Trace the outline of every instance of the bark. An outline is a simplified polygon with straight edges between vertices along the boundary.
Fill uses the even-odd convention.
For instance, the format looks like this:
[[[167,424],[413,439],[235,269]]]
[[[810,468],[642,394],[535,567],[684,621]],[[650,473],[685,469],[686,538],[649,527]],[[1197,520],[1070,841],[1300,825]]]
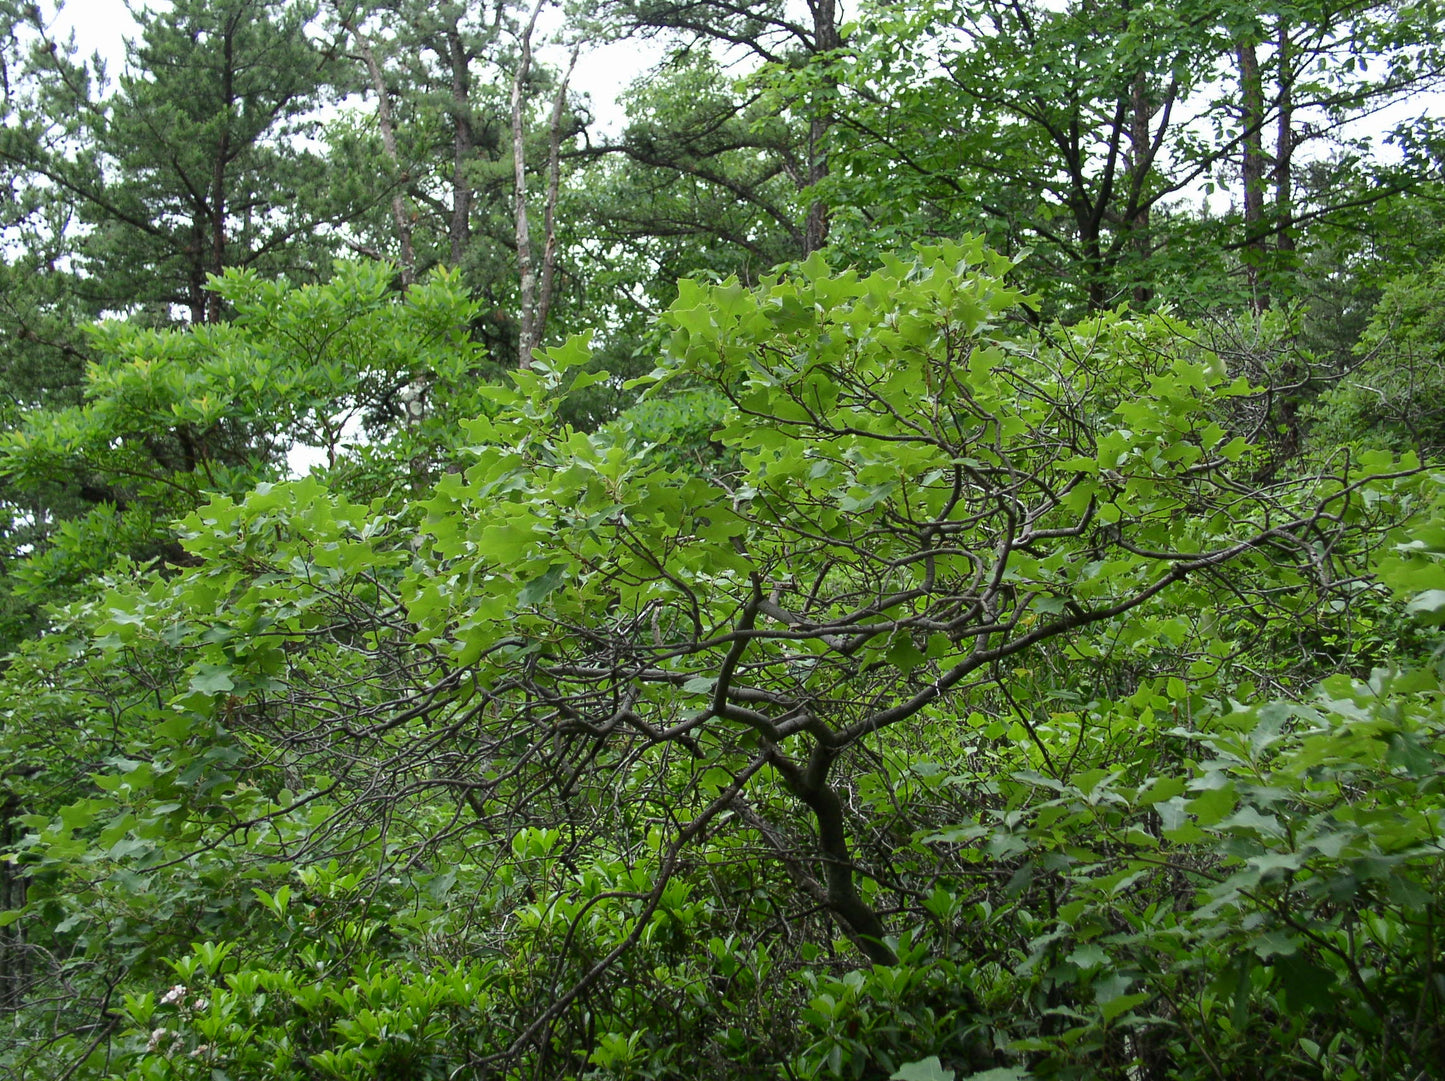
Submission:
[[[193,213],[190,229],[190,238],[185,249],[187,269],[187,298],[191,323],[198,325],[206,321],[208,295],[205,290],[205,250],[207,227],[207,217],[202,212],[205,208],[201,207]]]
[[[1154,112],[1145,72],[1140,71],[1135,76],[1131,86],[1131,181],[1130,185],[1131,201],[1138,207],[1129,219],[1128,227],[1141,275],[1152,252],[1149,232],[1151,203],[1142,198],[1147,175],[1152,165],[1151,144],[1151,122]],[[1134,286],[1133,301],[1136,307],[1143,308],[1151,302],[1153,292],[1141,277]]]
[[[1264,233],[1265,163],[1262,134],[1264,123],[1262,82],[1254,42],[1245,40],[1237,48],[1241,88],[1243,138],[1242,143],[1243,155],[1242,172],[1245,240],[1243,252],[1247,278],[1255,310],[1262,311],[1268,306],[1268,299],[1260,280],[1260,270],[1265,252]]]
[[[227,170],[231,156],[231,115],[236,106],[234,84],[234,41],[236,25],[234,20],[224,27],[222,42],[221,98],[226,111],[212,172],[209,212],[211,228],[208,270],[210,274],[219,275],[224,271],[227,239],[225,226],[227,210],[225,189]],[[210,323],[220,322],[221,314],[221,298],[215,292],[207,292],[204,305],[204,321]]]
[[[1056,139],[1067,164],[1071,189],[1070,203],[1079,237],[1078,245],[1087,283],[1087,296],[1090,310],[1103,310],[1114,302],[1112,281],[1110,271],[1116,260],[1116,252],[1106,252],[1104,233],[1107,213],[1113,201],[1121,160],[1127,153],[1124,143],[1130,123],[1129,98],[1120,94],[1110,125],[1110,132],[1102,170],[1098,171],[1097,190],[1091,196],[1089,187],[1095,182],[1094,173],[1085,144],[1086,137],[1079,118],[1081,114],[1076,101],[1066,138]]]
[[[1292,46],[1289,25],[1281,18],[1278,34],[1279,99],[1275,160],[1273,179],[1275,191],[1276,241],[1279,251],[1293,251],[1295,247],[1292,222],[1293,215],[1292,156],[1294,146],[1292,85],[1294,76],[1290,69]]]
[[[812,811],[817,828],[817,848],[822,865],[826,907],[843,926],[850,937],[874,964],[897,965],[897,956],[884,941],[885,929],[880,917],[870,908],[857,891],[848,841],[842,801],[826,780],[836,753],[821,742],[815,742],[806,767],[801,768],[780,754],[775,754],[770,762],[782,775],[792,793]]]
[[[560,153],[562,137],[561,129],[565,111],[566,93],[580,50],[578,45],[572,51],[567,70],[560,82],[554,97],[549,129],[548,185],[544,214],[544,246],[536,315],[533,328],[537,339],[530,346],[536,349],[544,333],[554,293],[557,242],[556,227],[556,209],[560,185]],[[523,359],[531,355],[528,351],[522,353]]]
[[[1279,97],[1274,169],[1273,174],[1276,248],[1283,253],[1293,251],[1295,247],[1292,229],[1292,155],[1294,139],[1292,124],[1292,74],[1290,70],[1291,43],[1288,25],[1281,17],[1278,33],[1278,77]],[[1290,460],[1298,454],[1303,442],[1303,421],[1302,410],[1306,394],[1307,373],[1294,349],[1290,351],[1278,374],[1282,385],[1278,406],[1278,426],[1282,433],[1278,453],[1280,460]]]
[[[359,28],[343,23],[357,43],[378,100],[378,118],[384,152],[393,165],[401,170],[390,97],[381,68],[373,48]],[[401,191],[397,190],[392,197],[391,204],[400,250],[400,273],[403,292],[415,281],[415,258],[411,217]]]
[[[829,174],[827,139],[832,122],[831,105],[823,106],[814,104],[809,122],[807,185],[811,187],[823,181]],[[808,0],[813,22],[813,49],[815,55],[829,53],[839,48],[841,41],[837,24],[836,0]],[[829,208],[825,202],[815,199],[809,208],[804,227],[804,257],[826,245],[829,229]],[[829,78],[824,86],[834,85]]]
[[[521,36],[521,54],[514,77],[511,98],[511,122],[514,160],[515,238],[519,275],[519,367],[524,370],[530,367],[532,351],[541,335],[536,323],[537,275],[532,253],[527,207],[524,111],[524,91],[531,67],[531,39],[545,0],[537,0],[529,21]]]
[[[471,59],[462,37],[458,14],[445,31],[452,84],[453,149],[452,212],[449,231],[450,251],[449,264],[454,267],[460,264],[470,243],[471,223],[472,185],[467,173],[475,148],[475,136],[471,118],[471,83],[469,65]]]
[[[20,922],[0,929],[0,1013],[17,1009],[22,1005],[30,976],[30,967],[27,949]],[[18,865],[0,859],[0,912],[24,907],[27,899],[28,879]],[[23,809],[14,794],[0,791],[0,851],[9,850],[19,838],[18,819]],[[34,771],[22,767],[10,771],[12,775],[24,775]]]

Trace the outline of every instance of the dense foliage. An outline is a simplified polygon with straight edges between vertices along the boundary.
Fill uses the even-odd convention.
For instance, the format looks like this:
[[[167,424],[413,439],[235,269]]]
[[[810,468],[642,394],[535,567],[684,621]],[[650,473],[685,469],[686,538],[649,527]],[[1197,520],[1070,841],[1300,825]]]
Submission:
[[[0,1075],[19,1079],[962,1078],[1420,1078],[1445,1074],[1445,659],[1438,135],[1427,118],[1398,127],[1392,160],[1349,123],[1439,81],[1438,14],[1432,5],[944,4],[792,7],[711,2],[602,5],[579,27],[674,43],[663,69],[628,92],[625,131],[592,140],[588,107],[547,59],[535,8],[190,1],[148,16],[118,83],[53,40],[40,10],[0,5],[6,28],[0,170],[10,191],[0,334]],[[1206,182],[1238,197],[1193,210]]]

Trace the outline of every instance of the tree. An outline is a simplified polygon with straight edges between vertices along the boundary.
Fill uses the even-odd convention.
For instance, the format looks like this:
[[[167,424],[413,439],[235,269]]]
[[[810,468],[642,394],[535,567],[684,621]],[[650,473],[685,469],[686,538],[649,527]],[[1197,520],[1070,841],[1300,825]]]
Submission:
[[[476,331],[497,359],[528,356],[546,325],[545,309],[557,298],[558,267],[569,262],[555,222],[565,148],[588,121],[568,95],[568,76],[555,76],[532,57],[534,19],[518,26],[509,5],[448,4],[444,6],[397,4],[336,5],[337,17],[377,102],[376,128],[353,117],[331,127],[332,153],[356,176],[385,173],[393,197],[389,221],[372,214],[359,222],[350,243],[362,254],[396,259],[421,269],[440,265],[459,269],[484,304]],[[529,163],[544,192],[541,252],[518,239],[526,214]],[[531,96],[539,90],[551,96],[550,118],[539,141],[530,114]]]
[[[1371,105],[1434,77],[1433,9],[1281,5],[1013,4],[869,12],[847,33],[834,6],[635,5],[681,48],[629,101],[629,130],[618,144],[588,144],[585,111],[529,50],[538,31],[505,5],[343,5],[305,29],[330,87],[370,90],[330,118],[315,203],[253,206],[279,247],[208,281],[198,321],[171,328],[173,298],[86,330],[127,261],[99,192],[143,206],[183,173],[123,145],[124,119],[63,103],[123,104],[209,139],[163,62],[223,55],[211,29],[152,47],[111,94],[63,50],[28,53],[35,17],[0,0],[4,153],[6,264],[0,271],[0,571],[0,1074],[79,1081],[700,1077],[1266,1078],[1411,1077],[1445,1053],[1438,927],[1445,740],[1445,505],[1429,454],[1438,448],[1438,217],[1415,192],[1441,159],[1429,124],[1400,130],[1406,161],[1387,170],[1342,141],[1331,158],[1298,149]],[[305,219],[365,257],[315,285],[312,253],[281,228]],[[1033,257],[1022,265],[971,239],[893,248],[974,222]],[[1237,206],[1214,218],[1174,202],[1192,177],[1232,191]],[[1305,411],[1320,341],[1348,380]],[[528,350],[575,317],[585,304],[599,338]],[[265,262],[285,247],[305,271],[272,281]],[[116,135],[89,159],[66,132]],[[1312,329],[1294,291],[1306,289],[1332,334]],[[1213,316],[1201,329],[1169,311],[1195,300]],[[550,246],[557,304],[542,314]],[[185,235],[183,199],[161,220]],[[257,146],[297,150],[269,128]],[[763,65],[735,81],[742,50]]]
[[[961,281],[953,268],[979,264],[979,251],[929,250],[912,274],[901,264],[871,278],[831,277],[821,260],[807,264],[802,281],[768,283],[757,293],[686,288],[667,320],[675,330],[669,378],[694,378],[728,398],[736,413],[720,437],[743,452],[745,472],[729,492],[653,480],[618,461],[579,496],[562,489],[575,475],[569,462],[531,464],[507,447],[536,444],[540,428],[491,428],[496,446],[459,486],[444,485],[436,504],[439,554],[462,559],[475,543],[509,573],[500,622],[465,615],[456,633],[462,659],[479,658],[487,685],[518,682],[519,699],[503,715],[541,717],[582,745],[632,729],[642,739],[675,741],[730,779],[703,814],[719,814],[765,768],[813,815],[819,867],[814,896],[876,962],[892,963],[881,922],[857,891],[843,807],[832,777],[869,737],[916,718],[953,689],[1028,648],[1098,622],[1122,619],[1180,582],[1271,550],[1292,563],[1341,488],[1266,512],[1275,525],[1237,523],[1221,535],[1180,510],[1226,500],[1228,463],[1240,453],[1211,415],[1208,389],[1219,377],[1179,359],[1166,369],[1134,368],[1101,399],[1098,381],[1088,416],[1070,409],[1075,381],[1099,379],[1110,351],[1169,329],[1093,328],[1094,350],[1006,351],[991,339],[992,320],[1020,298],[999,283],[1000,263]],[[508,506],[494,503],[462,534],[451,519],[471,504],[465,491],[511,485],[532,477]],[[494,670],[486,657],[515,650],[531,656],[526,677]],[[522,384],[529,412],[543,408],[547,386]],[[1091,578],[1088,566],[1120,560],[1107,582]],[[1102,420],[1116,409],[1129,417],[1127,431]],[[903,397],[921,385],[935,396],[907,405]],[[600,628],[585,613],[614,612]],[[540,623],[521,614],[536,605]]]
[[[1240,266],[1260,281],[1252,296],[1285,295],[1308,229],[1353,218],[1361,204],[1422,182],[1386,168],[1373,188],[1312,184],[1309,150],[1361,154],[1344,130],[1348,124],[1437,83],[1441,73],[1429,4],[1398,22],[1389,8],[1296,4],[1267,15],[1251,5],[1173,6],[1133,2],[1052,7],[1014,4],[928,7],[909,14],[881,8],[854,37],[858,62],[837,70],[851,107],[840,109],[834,156],[848,165],[825,185],[831,200],[856,209],[852,235],[865,245],[922,229],[982,228],[1006,252],[1034,247],[1042,277],[1063,303],[1096,310],[1125,300],[1188,295],[1210,274],[1213,292]],[[1217,182],[1236,192],[1242,211],[1212,222],[1186,212],[1180,204],[1190,191]]]
[[[1435,458],[1445,446],[1445,403],[1441,399],[1445,384],[1445,326],[1441,325],[1439,298],[1445,264],[1437,263],[1424,273],[1405,275],[1388,283],[1356,347],[1357,363],[1343,373],[1337,384],[1313,403],[1313,435],[1323,445],[1351,438],[1400,450],[1413,449],[1423,457]]]
[[[33,249],[12,263],[0,264],[0,337],[6,360],[0,371],[0,428],[8,432],[21,425],[28,410],[77,407],[82,395],[84,366],[91,353],[77,326],[84,317],[74,299],[74,284],[67,275],[50,267],[39,250]],[[46,545],[58,521],[84,512],[88,495],[96,494],[75,477],[56,476],[41,486],[23,489],[0,474],[0,652],[5,652],[36,626],[36,604],[22,595],[15,574],[31,552]]]
[[[423,425],[407,411],[435,389],[465,402],[453,385],[477,378],[479,351],[461,339],[470,311],[453,278],[438,276],[416,286],[403,303],[388,296],[391,267],[340,265],[330,284],[308,287],[264,283],[253,275],[233,270],[210,286],[235,312],[235,322],[190,331],[146,329],[118,321],[101,325],[89,337],[97,358],[87,373],[83,401],[34,403],[0,439],[0,475],[20,510],[28,497],[41,499],[24,551],[15,551],[7,571],[24,595],[56,602],[123,560],[159,560],[164,568],[188,563],[170,523],[216,493],[237,494],[288,475],[288,455],[306,447],[334,466],[364,425],[376,457],[388,448],[415,465],[419,477],[436,465],[438,428],[449,424],[447,412],[434,409]],[[65,503],[52,498],[76,485],[80,496]]]
[[[581,46],[573,46],[567,70],[560,80],[554,94],[548,126],[546,182],[542,226],[543,234],[539,276],[531,239],[526,180],[526,142],[525,105],[526,89],[532,73],[532,37],[545,0],[538,1],[520,39],[521,55],[513,78],[511,100],[511,126],[515,191],[516,246],[519,275],[519,319],[518,352],[520,366],[527,367],[543,338],[554,293],[557,252],[557,228],[556,217],[560,183],[560,159],[564,111],[568,86]]]
[[[682,38],[684,55],[695,48],[740,52],[762,62],[765,70],[784,73],[791,69],[814,67],[811,78],[778,80],[768,105],[780,114],[791,113],[802,128],[789,154],[789,176],[808,201],[799,229],[799,256],[804,257],[827,244],[830,208],[817,195],[818,186],[829,174],[829,133],[834,120],[834,85],[826,70],[843,43],[842,15],[836,0],[809,0],[801,13],[774,2],[736,4],[722,0],[615,0],[609,6],[633,32],[645,36],[669,35]]]
[[[797,257],[804,247],[803,208],[796,202],[795,133],[756,100],[741,103],[729,89],[723,69],[704,54],[673,62],[656,77],[634,86],[625,97],[629,123],[619,144],[594,150],[605,161],[590,187],[588,205],[580,208],[605,255],[615,249],[626,255],[615,262],[635,279],[645,275],[642,298],[654,315],[671,303],[679,278],[703,272],[734,273],[751,283],[776,264]]]
[[[391,167],[399,174],[401,167],[391,90],[388,86],[374,47],[367,35],[344,13],[341,17],[341,29],[353,38],[366,68],[371,88],[377,99],[377,123],[384,154]],[[414,232],[412,214],[397,181],[392,180],[391,210],[399,249],[398,260],[403,290],[410,286],[416,278],[416,256],[413,238]]]
[[[219,295],[206,291],[207,278],[233,266],[312,274],[329,263],[324,221],[306,205],[306,191],[321,186],[322,163],[300,140],[316,128],[314,111],[328,95],[334,58],[306,36],[313,13],[302,6],[265,0],[229,0],[221,5],[184,0],[163,13],[140,13],[140,36],[114,92],[101,97],[102,73],[74,60],[35,24],[41,43],[33,55],[40,93],[5,140],[4,158],[16,168],[36,176],[73,206],[83,230],[77,241],[87,302],[99,311],[126,312],[138,307],[163,324],[180,308],[194,324],[222,319]]]
[[[832,271],[821,257],[756,289],[688,282],[666,320],[671,337],[652,394],[686,381],[710,387],[728,404],[717,439],[740,457],[740,472],[710,479],[638,448],[627,419],[589,436],[556,423],[561,398],[594,379],[578,339],[488,393],[495,408],[467,425],[471,462],[415,504],[390,492],[366,504],[329,494],[318,478],[215,497],[181,526],[191,565],[172,577],[120,582],[68,615],[81,635],[36,642],[6,693],[70,703],[98,790],[30,823],[27,857],[48,882],[32,891],[27,928],[87,927],[70,949],[72,979],[92,965],[90,1005],[157,978],[156,897],[174,897],[164,936],[258,920],[267,930],[228,964],[229,944],[170,955],[219,1012],[211,1028],[247,1070],[294,1076],[296,1060],[380,1072],[393,1053],[485,1069],[523,1060],[545,1075],[628,1057],[651,1025],[661,1046],[722,1048],[705,991],[678,1005],[659,972],[688,971],[704,940],[721,966],[740,927],[791,927],[814,952],[847,943],[880,974],[924,970],[907,1010],[948,1009],[947,1053],[982,1069],[994,1052],[969,1050],[986,1012],[944,943],[906,925],[956,903],[972,873],[1025,892],[1034,875],[1069,867],[1051,855],[1037,872],[960,827],[932,850],[913,830],[1018,806],[976,792],[919,818],[910,764],[987,740],[993,712],[1018,757],[996,783],[1056,792],[1074,815],[1109,774],[1111,758],[1064,748],[1050,734],[1051,669],[1092,684],[1095,703],[1143,694],[1131,663],[1205,680],[1260,627],[1332,626],[1385,530],[1408,512],[1410,463],[1339,461],[1310,479],[1253,488],[1251,448],[1228,430],[1231,408],[1245,393],[1170,320],[1109,317],[1037,338],[1009,331],[1008,263],[974,243],[926,248],[869,276]],[[329,1013],[392,949],[419,965],[413,919],[487,967],[446,970],[368,999],[411,1032],[426,995],[485,994],[490,1024],[449,1021],[401,1044],[373,1041],[379,1014]],[[193,1034],[147,1042],[159,1003],[129,998],[132,1061],[207,1061],[216,1046],[186,1013]],[[824,1058],[846,1030],[841,993],[815,990]],[[80,888],[71,860],[93,834],[116,873]],[[1108,825],[1141,876],[1156,861],[1131,818]],[[1088,968],[1060,999],[1115,1017]],[[1129,802],[1147,817],[1150,759],[1129,754]],[[884,1037],[852,1062],[903,1062],[910,1037]],[[1078,853],[1085,906],[1110,858]],[[293,867],[315,920],[285,914]],[[22,761],[47,759],[25,727],[9,731]],[[255,1023],[279,1040],[274,1061],[247,1034]],[[436,905],[465,879],[469,900],[450,914]],[[1149,755],[1163,755],[1171,736],[1149,719]],[[254,882],[265,896],[246,909],[234,884]],[[1192,849],[1159,873],[1195,875]],[[1215,917],[1183,909],[1206,942]],[[304,957],[264,954],[275,934]],[[1229,895],[1248,908],[1260,874]],[[1009,937],[1030,943],[1045,931],[1031,922]],[[359,890],[372,916],[344,915]],[[1158,801],[1186,790],[1178,777],[1158,788]],[[258,993],[288,1005],[266,1015]],[[1052,845],[1046,823],[1026,843]]]

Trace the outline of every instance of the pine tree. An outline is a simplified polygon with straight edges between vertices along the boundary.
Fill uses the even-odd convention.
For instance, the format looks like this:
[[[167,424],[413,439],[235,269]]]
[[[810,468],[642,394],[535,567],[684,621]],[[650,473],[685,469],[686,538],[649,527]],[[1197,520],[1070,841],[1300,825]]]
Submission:
[[[146,311],[154,322],[215,322],[224,316],[216,296],[205,291],[207,277],[231,266],[304,275],[329,260],[328,224],[309,195],[324,183],[324,160],[307,144],[320,130],[317,109],[334,95],[333,77],[340,71],[333,53],[308,33],[316,9],[284,0],[176,0],[165,13],[139,11],[140,36],[128,49],[126,68],[112,89],[94,64],[78,61],[37,23],[31,24],[40,41],[29,62],[38,89],[0,149],[8,165],[39,180],[74,208],[79,265],[84,271],[83,291],[95,309],[114,312]]]

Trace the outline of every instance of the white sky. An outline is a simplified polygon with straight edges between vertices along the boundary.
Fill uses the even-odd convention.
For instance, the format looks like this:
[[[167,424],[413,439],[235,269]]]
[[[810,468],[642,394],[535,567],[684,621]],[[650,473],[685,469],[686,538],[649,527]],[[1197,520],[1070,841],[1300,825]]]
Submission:
[[[56,18],[53,29],[56,36],[63,40],[73,31],[82,54],[87,57],[98,51],[106,61],[109,73],[113,76],[120,71],[124,58],[124,39],[134,32],[135,24],[123,0],[67,0],[63,5]],[[56,5],[48,3],[41,10],[52,11]]]
[[[664,52],[655,42],[632,40],[583,48],[570,86],[588,96],[600,129],[593,134],[617,134],[624,118],[616,100],[633,80],[660,60]],[[124,62],[126,37],[136,30],[125,0],[60,0],[60,10],[54,29],[63,40],[73,30],[84,57],[100,52],[112,77],[120,72]],[[1440,104],[1433,94],[1423,106],[1419,99],[1397,102],[1381,113],[1351,126],[1350,134],[1374,135],[1375,152],[1387,160],[1398,157],[1391,148],[1382,146],[1379,136],[1396,124]],[[559,67],[565,63],[566,48],[546,44],[546,38],[557,36],[544,28],[539,35],[539,56]],[[136,0],[138,6],[159,7],[165,0]],[[41,0],[47,12],[55,9],[57,0]],[[560,20],[554,8],[552,21],[554,28]]]
[[[653,43],[633,40],[583,47],[570,85],[573,90],[587,94],[602,133],[616,134],[624,118],[616,99],[637,76],[660,60],[664,52]],[[97,52],[105,59],[109,75],[113,78],[123,70],[126,38],[134,35],[137,29],[124,0],[62,0],[53,28],[56,36],[64,41],[73,31],[82,55],[88,57]],[[546,43],[547,31],[540,26],[537,40],[539,57],[558,67],[565,66],[567,49]],[[164,4],[138,0],[137,7],[158,8]],[[55,11],[55,0],[42,0],[43,11]]]

